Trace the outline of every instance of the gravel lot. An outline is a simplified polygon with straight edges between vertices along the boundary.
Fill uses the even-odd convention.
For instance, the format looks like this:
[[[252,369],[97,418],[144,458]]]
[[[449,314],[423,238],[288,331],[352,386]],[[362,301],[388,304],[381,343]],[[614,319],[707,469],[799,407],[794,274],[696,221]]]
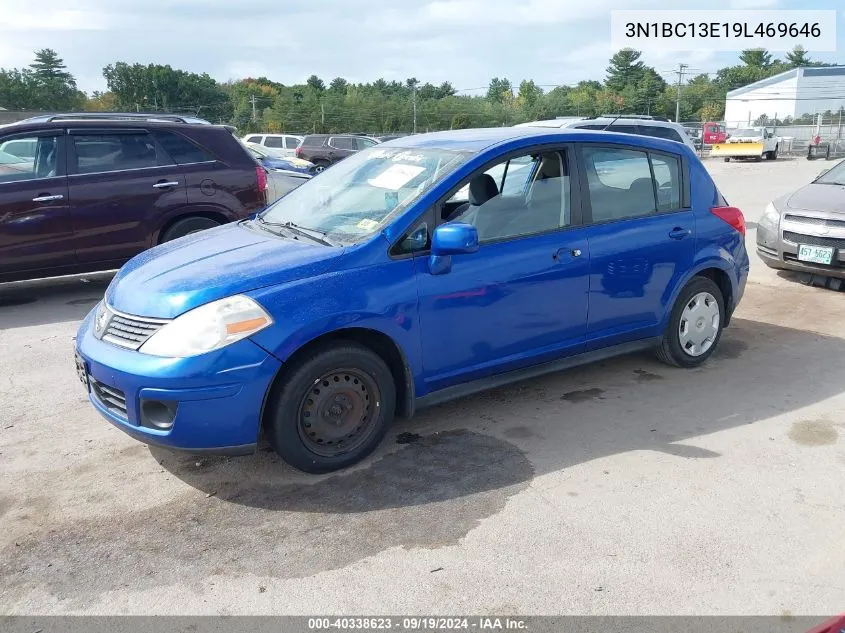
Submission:
[[[644,353],[501,389],[427,410],[411,421],[400,421],[377,454],[358,467],[333,476],[309,477],[287,468],[270,451],[243,458],[195,458],[148,448],[112,428],[88,405],[72,365],[72,340],[80,320],[102,295],[106,281],[49,283],[0,290],[0,613],[178,614],[451,613],[516,614],[823,614],[841,611],[845,586],[845,509],[841,487],[845,477],[845,318],[845,294],[804,286],[794,276],[774,274],[755,258],[745,298],[715,357],[701,370],[668,369]],[[707,163],[728,200],[744,210],[751,227],[747,243],[754,245],[754,226],[768,200],[808,182],[825,164],[798,159],[759,163]],[[420,436],[416,442],[398,443],[406,433]]]

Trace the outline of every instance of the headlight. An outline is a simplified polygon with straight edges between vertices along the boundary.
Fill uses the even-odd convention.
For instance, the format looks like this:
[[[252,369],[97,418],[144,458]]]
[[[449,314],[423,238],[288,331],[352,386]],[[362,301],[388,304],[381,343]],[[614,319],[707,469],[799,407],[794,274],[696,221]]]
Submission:
[[[761,223],[768,224],[776,227],[779,225],[780,217],[780,213],[771,202],[767,206],[761,219]]]
[[[164,326],[142,345],[139,351],[148,354],[157,356],[185,358],[202,354],[218,349],[254,334],[272,324],[272,319],[254,300],[242,295],[237,295],[206,304],[189,311]]]
[[[97,306],[94,319],[93,328],[94,338],[101,339],[105,332],[112,314],[106,304],[104,298]]]

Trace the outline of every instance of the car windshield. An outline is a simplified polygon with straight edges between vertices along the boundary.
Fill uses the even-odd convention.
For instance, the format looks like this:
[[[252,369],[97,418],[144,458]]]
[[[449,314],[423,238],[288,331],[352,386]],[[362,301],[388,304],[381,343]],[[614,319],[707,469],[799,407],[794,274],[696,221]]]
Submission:
[[[841,162],[820,176],[815,182],[822,184],[828,184],[845,185],[845,161],[841,161]]]
[[[763,136],[763,132],[759,130],[749,129],[738,129],[730,135],[740,137],[759,137]]]
[[[320,232],[333,242],[352,243],[368,236],[381,229],[390,219],[403,210],[468,158],[468,153],[436,149],[398,148],[376,146],[352,155],[289,193],[268,208],[261,216],[261,222],[282,225],[289,223],[301,228]]]

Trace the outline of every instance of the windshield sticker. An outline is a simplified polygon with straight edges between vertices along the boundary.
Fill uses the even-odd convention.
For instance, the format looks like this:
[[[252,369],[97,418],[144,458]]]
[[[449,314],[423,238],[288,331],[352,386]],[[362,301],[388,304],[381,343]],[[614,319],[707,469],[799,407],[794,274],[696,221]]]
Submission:
[[[398,190],[401,188],[416,176],[426,170],[421,166],[401,164],[393,164],[376,177],[368,180],[369,184],[375,187],[392,190]]]
[[[365,218],[358,222],[356,226],[361,229],[368,231],[372,231],[379,226],[379,222],[371,219]]]

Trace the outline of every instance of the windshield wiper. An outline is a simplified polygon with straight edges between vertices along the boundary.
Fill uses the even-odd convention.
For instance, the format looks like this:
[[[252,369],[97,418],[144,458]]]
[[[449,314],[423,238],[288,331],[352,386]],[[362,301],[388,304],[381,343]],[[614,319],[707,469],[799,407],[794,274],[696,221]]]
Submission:
[[[258,216],[258,219],[262,225],[267,226],[288,229],[291,233],[305,237],[324,245],[334,247],[340,245],[329,239],[325,233],[318,230],[300,226],[295,223],[289,221],[283,222],[269,222],[262,217],[264,216]]]

